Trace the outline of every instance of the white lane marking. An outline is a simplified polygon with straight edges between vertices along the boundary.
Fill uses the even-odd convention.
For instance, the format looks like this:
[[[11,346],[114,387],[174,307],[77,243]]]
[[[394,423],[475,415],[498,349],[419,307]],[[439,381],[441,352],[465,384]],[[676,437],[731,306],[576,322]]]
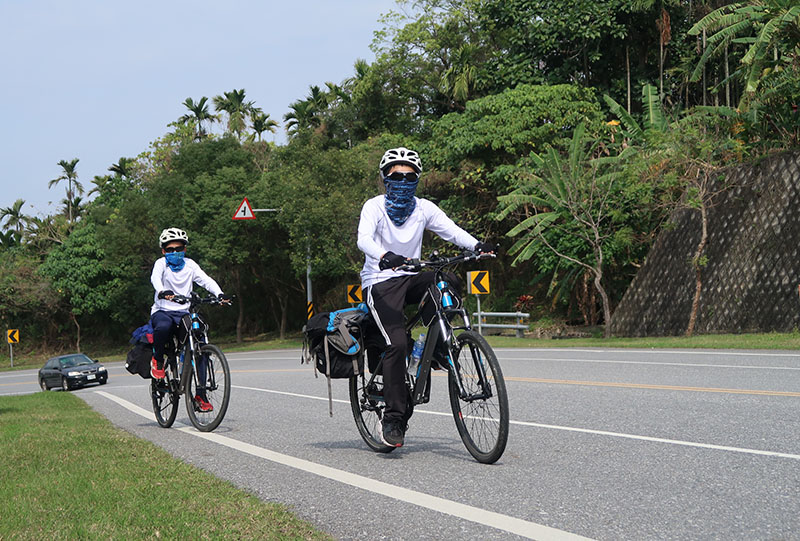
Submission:
[[[224,436],[212,433],[199,432],[183,424],[178,430],[191,435],[273,462],[391,498],[470,521],[531,539],[552,540],[587,540],[588,538],[546,526],[419,492],[366,477],[276,452]],[[155,422],[154,413],[128,401],[103,391],[95,391],[132,412]]]
[[[757,455],[800,460],[800,454],[796,454],[719,445],[670,439],[607,431],[520,421],[509,420],[509,424],[590,434],[661,443],[691,447],[726,451]],[[251,387],[232,386],[236,388],[290,396],[308,399],[327,401],[327,398]],[[437,412],[415,408],[414,413],[420,413],[451,417],[452,413]],[[349,404],[349,400],[333,399],[334,402]]]
[[[502,360],[529,361],[547,361],[570,362],[593,363],[624,364],[655,365],[671,366],[694,367],[728,368],[749,369],[776,370],[800,370],[800,366],[769,366],[747,365],[730,365],[703,363],[689,363],[649,361],[635,361],[596,359],[567,358],[561,357],[527,357],[523,358],[503,356],[498,358]]]
[[[13,374],[5,375],[0,376],[0,379],[16,378],[27,377],[38,377],[38,372],[18,372]]]
[[[800,354],[794,353],[738,352],[725,350],[704,351],[693,349],[592,349],[559,348],[494,348],[495,352],[499,351],[508,352],[547,352],[552,353],[560,351],[567,352],[613,353],[635,353],[658,354],[682,354],[718,356],[745,356],[768,357],[789,357],[800,358]]]

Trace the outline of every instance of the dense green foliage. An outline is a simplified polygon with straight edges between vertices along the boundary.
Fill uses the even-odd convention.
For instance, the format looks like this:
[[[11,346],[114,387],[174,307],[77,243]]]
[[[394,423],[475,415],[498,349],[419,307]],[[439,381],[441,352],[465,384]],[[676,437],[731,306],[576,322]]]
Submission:
[[[77,339],[123,343],[130,330],[144,322],[153,296],[148,274],[159,253],[156,238],[163,227],[183,227],[190,236],[189,255],[237,298],[237,310],[210,314],[215,331],[243,336],[299,330],[305,318],[305,271],[310,262],[317,309],[343,306],[345,285],[357,282],[362,259],[354,240],[361,204],[381,191],[376,165],[386,148],[402,145],[419,149],[425,166],[418,194],[436,202],[458,223],[479,238],[501,242],[500,258],[492,264],[492,294],[485,304],[503,310],[520,307],[542,315],[595,324],[608,320],[671,208],[693,200],[691,178],[699,159],[712,166],[799,144],[797,7],[778,0],[734,4],[680,1],[562,0],[418,0],[398,2],[399,10],[383,16],[374,44],[375,62],[354,61],[354,75],[338,83],[313,84],[284,117],[289,142],[279,146],[260,139],[278,126],[239,89],[185,101],[186,113],[169,126],[171,130],[133,158],[121,157],[84,196],[79,159],[58,161],[64,173],[49,184],[66,192],[62,212],[46,217],[24,217],[21,200],[0,211],[0,321],[47,347],[72,347]],[[232,221],[232,214],[245,195],[256,208],[276,209],[249,221]],[[596,234],[579,217],[599,217]],[[443,245],[433,238],[424,250]],[[578,125],[587,136],[575,139]]]

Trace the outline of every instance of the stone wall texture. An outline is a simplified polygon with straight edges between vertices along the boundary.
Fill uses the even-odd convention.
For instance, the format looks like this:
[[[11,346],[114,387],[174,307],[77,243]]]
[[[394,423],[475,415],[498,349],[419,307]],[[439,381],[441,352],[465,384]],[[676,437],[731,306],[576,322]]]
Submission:
[[[734,187],[719,197],[709,212],[709,237],[706,252],[709,261],[703,270],[703,284],[695,333],[728,333],[786,331],[800,328],[800,298],[798,294],[800,275],[800,153],[785,153],[767,158],[757,165],[742,166],[728,171],[728,179]],[[690,262],[701,235],[700,211],[681,209],[672,216],[673,227],[666,228],[659,236],[614,313],[612,320],[612,334],[620,336],[684,335],[688,324],[696,280]]]

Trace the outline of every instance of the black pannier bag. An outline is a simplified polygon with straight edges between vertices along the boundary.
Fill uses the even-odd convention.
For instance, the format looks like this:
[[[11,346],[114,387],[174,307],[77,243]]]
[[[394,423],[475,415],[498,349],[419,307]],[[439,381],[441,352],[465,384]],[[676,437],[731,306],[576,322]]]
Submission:
[[[149,323],[138,328],[133,332],[130,342],[134,347],[128,352],[125,367],[131,374],[136,374],[145,379],[151,379],[151,361],[153,354],[152,346],[153,336],[153,330]]]
[[[311,317],[303,328],[304,340],[301,362],[314,364],[315,373],[322,372],[328,378],[329,404],[329,412],[332,417],[332,403],[330,379],[347,379],[363,372],[364,362],[364,353],[361,341],[361,325],[369,313],[367,307],[362,303],[357,307],[321,313]]]

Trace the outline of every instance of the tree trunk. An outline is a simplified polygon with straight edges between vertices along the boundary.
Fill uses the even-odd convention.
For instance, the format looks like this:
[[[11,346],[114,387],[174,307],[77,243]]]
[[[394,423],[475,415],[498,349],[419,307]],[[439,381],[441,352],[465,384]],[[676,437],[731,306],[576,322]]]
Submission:
[[[692,264],[695,270],[695,292],[692,304],[688,326],[686,332],[686,336],[692,336],[696,325],[697,317],[699,311],[700,297],[702,286],[702,263],[701,258],[704,252],[707,242],[708,236],[707,210],[705,202],[701,200],[700,208],[702,229],[701,232],[701,237],[692,261]]]
[[[726,106],[730,107],[731,102],[730,85],[730,80],[728,56],[728,45],[726,45],[724,51],[724,71],[725,77],[726,99]]]
[[[612,318],[609,298],[601,283],[602,275],[602,268],[594,268],[594,283],[595,287],[601,296],[603,308],[604,320],[604,338],[611,338],[611,328]]]
[[[704,64],[703,68],[702,81],[702,100],[703,106],[707,106],[706,87],[706,67]],[[705,54],[706,46],[706,30],[704,29],[702,33],[702,50]]]
[[[626,45],[626,67],[627,89],[627,111],[630,115],[631,111],[631,76],[629,54],[629,46]]]
[[[74,313],[70,313],[72,319],[76,327],[77,333],[76,348],[78,353],[82,352],[81,351],[80,345],[81,335],[81,328],[76,317]]]
[[[281,340],[285,339],[287,325],[288,313],[288,293],[284,291],[277,296],[280,307],[281,315],[280,319],[279,332],[279,339]]]

